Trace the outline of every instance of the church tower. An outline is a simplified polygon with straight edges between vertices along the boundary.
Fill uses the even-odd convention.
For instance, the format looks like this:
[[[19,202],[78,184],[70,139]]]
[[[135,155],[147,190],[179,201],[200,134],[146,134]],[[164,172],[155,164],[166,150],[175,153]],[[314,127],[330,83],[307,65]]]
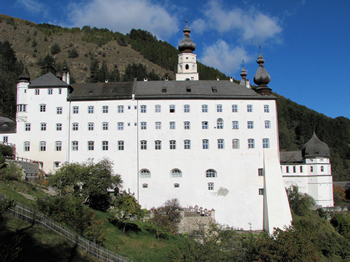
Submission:
[[[176,81],[186,81],[199,80],[199,75],[197,71],[196,54],[192,54],[196,47],[196,44],[191,40],[190,35],[190,30],[187,25],[187,19],[186,21],[186,28],[182,31],[184,32],[184,36],[183,40],[179,43],[178,50],[182,52],[178,56],[178,73],[176,73]]]

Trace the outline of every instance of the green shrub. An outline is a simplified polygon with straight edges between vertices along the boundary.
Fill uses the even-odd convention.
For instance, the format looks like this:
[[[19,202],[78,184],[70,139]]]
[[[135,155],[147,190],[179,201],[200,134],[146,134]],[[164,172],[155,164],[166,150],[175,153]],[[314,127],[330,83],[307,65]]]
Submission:
[[[53,55],[57,54],[61,52],[61,50],[58,44],[56,42],[51,48],[51,54]]]

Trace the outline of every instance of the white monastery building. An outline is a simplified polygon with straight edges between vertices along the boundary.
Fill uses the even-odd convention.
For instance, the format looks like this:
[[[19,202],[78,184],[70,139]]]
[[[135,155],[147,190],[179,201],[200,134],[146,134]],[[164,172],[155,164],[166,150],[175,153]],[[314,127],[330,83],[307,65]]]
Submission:
[[[17,88],[17,132],[6,134],[6,142],[16,144],[16,156],[42,161],[44,172],[53,173],[65,162],[82,162],[90,158],[97,160],[107,157],[114,162],[114,171],[121,175],[124,182],[123,187],[132,191],[143,208],[157,207],[169,199],[178,198],[182,206],[200,206],[215,210],[216,222],[243,229],[264,230],[272,232],[274,227],[282,227],[290,225],[292,218],[284,186],[303,180],[301,188],[304,192],[315,191],[315,196],[322,193],[312,181],[323,182],[325,177],[318,179],[308,173],[306,180],[300,172],[294,172],[294,179],[285,172],[286,165],[280,166],[276,98],[267,86],[270,81],[270,77],[263,65],[265,61],[260,53],[257,60],[259,66],[253,81],[259,86],[255,90],[250,87],[245,69],[241,71],[242,80],[239,85],[232,81],[201,81],[197,72],[195,46],[190,37],[190,31],[186,25],[183,40],[179,43],[178,71],[175,81],[141,81],[109,83],[69,84],[69,72],[64,73],[62,81],[50,73],[29,82],[29,77],[24,74],[20,76]],[[323,165],[325,174],[330,175],[329,156],[324,158],[316,158],[315,168]],[[317,203],[324,205],[333,205],[333,198],[327,197]],[[330,192],[331,185],[326,183],[324,192]],[[312,158],[306,157],[306,164],[311,166]],[[319,175],[321,171],[315,171],[314,175]]]

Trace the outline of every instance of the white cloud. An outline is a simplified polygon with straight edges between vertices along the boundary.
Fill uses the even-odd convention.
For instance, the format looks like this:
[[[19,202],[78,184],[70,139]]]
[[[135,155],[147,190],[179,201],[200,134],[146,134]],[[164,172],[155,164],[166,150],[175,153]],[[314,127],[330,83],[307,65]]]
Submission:
[[[123,33],[128,33],[133,28],[146,30],[161,38],[166,38],[173,35],[178,31],[177,18],[169,13],[164,7],[157,3],[153,3],[149,0],[93,0],[88,3],[74,4],[69,5],[68,10],[68,16],[72,26],[76,26],[81,27],[85,25],[89,25],[93,27],[106,28]]]
[[[16,6],[21,6],[25,8],[28,12],[37,14],[41,13],[44,17],[47,16],[48,11],[48,7],[45,4],[41,3],[37,0],[17,0],[15,3]]]
[[[252,8],[248,10],[243,10],[243,9],[234,7],[230,9],[225,9],[217,0],[211,0],[202,11],[205,18],[196,19],[191,26],[195,29],[195,25],[199,27],[198,33],[204,32],[206,30],[214,30],[222,34],[230,33],[231,34],[237,34],[238,39],[248,43],[262,43],[268,40],[275,39],[279,42],[279,34],[283,31],[278,18],[269,16],[256,9]]]
[[[237,46],[233,48],[226,43],[225,41],[220,39],[215,43],[209,47],[205,47],[203,52],[204,54],[200,59],[201,62],[205,64],[213,67],[228,75],[232,75],[236,72],[241,69],[240,66],[243,59],[247,63],[252,60],[252,57],[248,55],[245,49]]]

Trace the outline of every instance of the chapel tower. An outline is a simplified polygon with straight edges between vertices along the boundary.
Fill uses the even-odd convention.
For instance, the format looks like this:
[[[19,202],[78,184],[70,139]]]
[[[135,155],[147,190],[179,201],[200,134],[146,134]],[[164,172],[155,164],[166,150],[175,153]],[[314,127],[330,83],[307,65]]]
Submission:
[[[186,81],[199,80],[199,75],[197,71],[196,54],[192,54],[196,47],[196,44],[191,40],[190,35],[190,30],[187,25],[187,19],[186,22],[186,26],[184,30],[183,29],[184,35],[184,36],[183,40],[179,43],[178,50],[182,52],[178,56],[178,73],[176,73],[176,81]]]

